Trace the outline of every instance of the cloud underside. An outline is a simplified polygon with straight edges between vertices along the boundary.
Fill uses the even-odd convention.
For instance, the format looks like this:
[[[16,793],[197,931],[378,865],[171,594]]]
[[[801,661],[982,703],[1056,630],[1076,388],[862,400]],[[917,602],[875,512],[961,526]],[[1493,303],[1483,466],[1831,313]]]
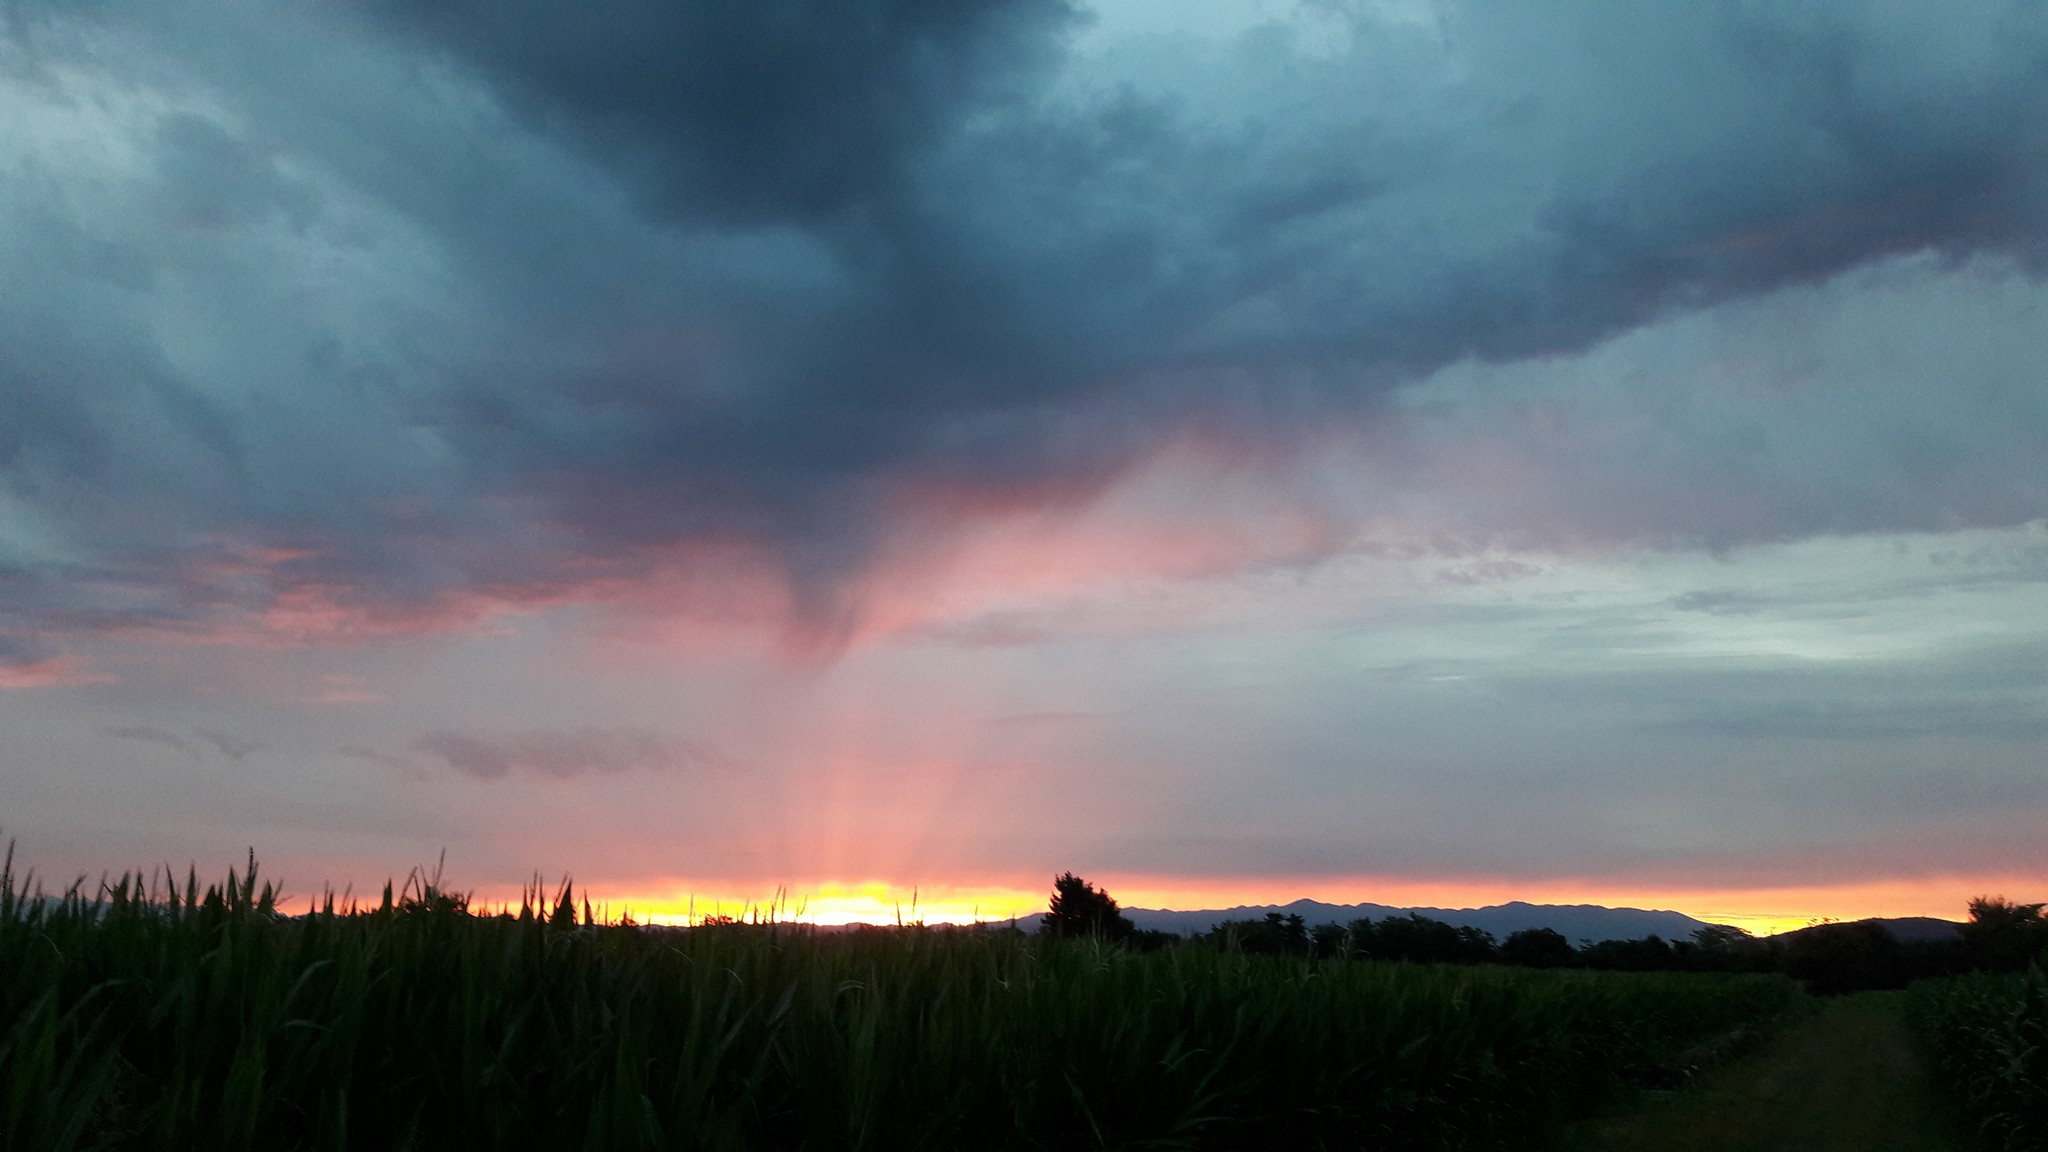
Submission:
[[[493,611],[595,601],[775,620],[841,635],[869,611],[875,576],[991,518],[1089,508],[1167,458],[1206,492],[1247,489],[1246,516],[1282,509],[1308,526],[1276,549],[1290,556],[1337,551],[1395,532],[1402,547],[1736,545],[1832,533],[2013,525],[2045,514],[2039,286],[2048,167],[2048,15],[2021,3],[1926,15],[1893,6],[1477,9],[1397,24],[1363,13],[1218,31],[1112,37],[1060,3],[618,5],[600,21],[568,6],[399,2],[208,14],[136,4],[38,4],[13,18],[0,48],[9,183],[0,188],[0,527],[0,683],[64,682],[69,646],[121,635],[292,642],[470,626]],[[1244,527],[1220,498],[1197,528],[1229,537]],[[478,766],[549,758],[417,749]]]

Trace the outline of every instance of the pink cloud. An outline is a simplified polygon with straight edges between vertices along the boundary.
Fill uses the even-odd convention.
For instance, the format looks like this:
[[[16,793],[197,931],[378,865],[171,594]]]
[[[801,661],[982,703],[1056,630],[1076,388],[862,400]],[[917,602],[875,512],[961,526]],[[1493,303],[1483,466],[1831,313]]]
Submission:
[[[93,671],[80,659],[66,654],[26,663],[18,664],[0,664],[0,689],[27,689],[82,685],[115,682],[118,678],[111,674]]]
[[[384,694],[370,689],[366,677],[344,674],[326,674],[321,679],[321,691],[298,698],[303,703],[329,705],[339,705],[383,702],[386,698]]]

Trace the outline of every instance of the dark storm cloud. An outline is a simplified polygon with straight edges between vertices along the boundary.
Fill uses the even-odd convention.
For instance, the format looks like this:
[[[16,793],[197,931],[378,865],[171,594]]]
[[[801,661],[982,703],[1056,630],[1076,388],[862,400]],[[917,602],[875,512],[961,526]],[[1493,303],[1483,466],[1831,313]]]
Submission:
[[[258,149],[228,133],[220,124],[189,112],[166,116],[158,133],[162,151],[160,163],[169,223],[201,231],[224,229],[282,210],[294,226],[303,227],[317,208],[317,198],[307,186],[280,173],[275,163]]]
[[[633,0],[598,11],[544,0],[382,0],[370,7],[392,23],[477,64],[507,92],[516,110],[545,130],[561,132],[650,182],[667,209],[740,221],[808,220],[897,195],[917,157],[966,109],[1007,92],[1027,58],[1050,48],[1045,34],[1071,17],[1058,0],[976,0],[938,5],[892,0],[848,4],[803,0],[669,2]]]
[[[59,121],[102,96],[116,147],[67,151],[62,132],[8,137],[22,161],[0,197],[10,256],[0,278],[0,481],[110,578],[0,605],[0,629],[19,633],[89,614],[155,613],[189,627],[237,610],[307,634],[433,626],[478,598],[542,604],[659,567],[696,545],[756,548],[794,579],[801,612],[839,614],[844,590],[911,493],[945,492],[1002,506],[1077,499],[1190,420],[1229,440],[1277,440],[1374,410],[1391,389],[1448,362],[1566,354],[1671,313],[1806,282],[1897,253],[1989,254],[2033,269],[2042,255],[2048,136],[2048,14],[2023,3],[1924,13],[1889,4],[1461,7],[1431,31],[1355,17],[1341,51],[1307,55],[1271,26],[1215,43],[1154,41],[1091,56],[1064,47],[1086,18],[1051,2],[498,4],[394,1],[314,10],[46,4],[20,9],[0,53],[25,126]],[[1930,441],[1922,462],[1874,491],[1771,490],[1736,514],[1668,500],[1666,520],[1714,516],[1720,542],[1921,521],[2004,522],[2041,513],[2036,487],[1947,494],[1953,446]],[[1742,465],[1723,452],[1669,484],[1690,490]]]
[[[582,728],[564,730],[540,730],[496,736],[432,731],[413,743],[414,751],[439,758],[460,774],[483,782],[525,775],[561,780],[631,771],[658,772],[702,768],[712,765],[715,759],[694,744],[646,730]]]

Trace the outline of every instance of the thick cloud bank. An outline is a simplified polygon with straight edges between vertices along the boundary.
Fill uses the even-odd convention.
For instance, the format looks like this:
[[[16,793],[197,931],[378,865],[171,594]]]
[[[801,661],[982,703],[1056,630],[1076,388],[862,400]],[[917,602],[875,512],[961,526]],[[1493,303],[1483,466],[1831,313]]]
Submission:
[[[55,683],[91,674],[66,654],[103,636],[287,642],[466,626],[498,610],[652,597],[663,607],[846,626],[878,552],[995,512],[1084,503],[1175,438],[1282,457],[1333,428],[1380,429],[1398,447],[1453,429],[1532,440],[1512,397],[1445,392],[1418,408],[1410,386],[1447,368],[1531,364],[1600,349],[1648,325],[1905,259],[2032,282],[2048,234],[2048,12],[2022,2],[1925,10],[1889,4],[1430,6],[1406,14],[1325,4],[1240,27],[1130,28],[1054,3],[388,3],[361,6],[16,4],[0,46],[0,546],[0,684]],[[1523,499],[1511,476],[1486,493],[1552,539],[1745,542],[1827,531],[2024,522],[2048,510],[2017,467],[2041,448],[2038,422],[1955,449],[1992,453],[1963,498],[1929,494],[1957,471],[1930,457],[1917,475],[1866,439],[1843,448],[1844,467],[1884,469],[1883,483],[1800,486],[1805,446],[1760,432],[1771,466],[1731,450],[1646,453],[1603,483],[1639,492],[1699,492],[1735,478],[1743,506],[1674,497],[1642,516],[1606,498]],[[1923,399],[1965,386],[1985,421],[2039,393],[2029,366],[1993,356],[1961,386],[1937,368],[1897,385]],[[1391,490],[1470,488],[1484,474],[1389,448],[1371,474]],[[458,754],[452,764],[546,763]]]

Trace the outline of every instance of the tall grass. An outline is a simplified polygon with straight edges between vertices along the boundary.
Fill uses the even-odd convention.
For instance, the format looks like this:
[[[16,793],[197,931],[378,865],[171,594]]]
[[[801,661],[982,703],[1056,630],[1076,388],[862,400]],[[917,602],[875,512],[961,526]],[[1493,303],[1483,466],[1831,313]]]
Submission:
[[[761,924],[678,930],[590,924],[569,896],[532,890],[517,910],[493,917],[419,879],[367,909],[322,905],[287,918],[253,864],[202,892],[194,876],[151,890],[136,876],[45,900],[5,869],[0,893],[0,1147],[162,1149],[951,1149],[1288,1147],[1529,1148],[1546,1127],[1672,1060],[1683,1047],[1781,1012],[1797,994],[1779,978],[1538,972],[1249,957],[1189,947],[1142,955],[1083,941],[1041,941],[1008,931],[898,929],[836,934]]]
[[[2018,975],[1971,975],[1917,983],[1908,991],[1913,1018],[1937,1068],[1960,1097],[1988,1147],[2003,1152],[2048,1152],[2048,974],[2037,968]]]

